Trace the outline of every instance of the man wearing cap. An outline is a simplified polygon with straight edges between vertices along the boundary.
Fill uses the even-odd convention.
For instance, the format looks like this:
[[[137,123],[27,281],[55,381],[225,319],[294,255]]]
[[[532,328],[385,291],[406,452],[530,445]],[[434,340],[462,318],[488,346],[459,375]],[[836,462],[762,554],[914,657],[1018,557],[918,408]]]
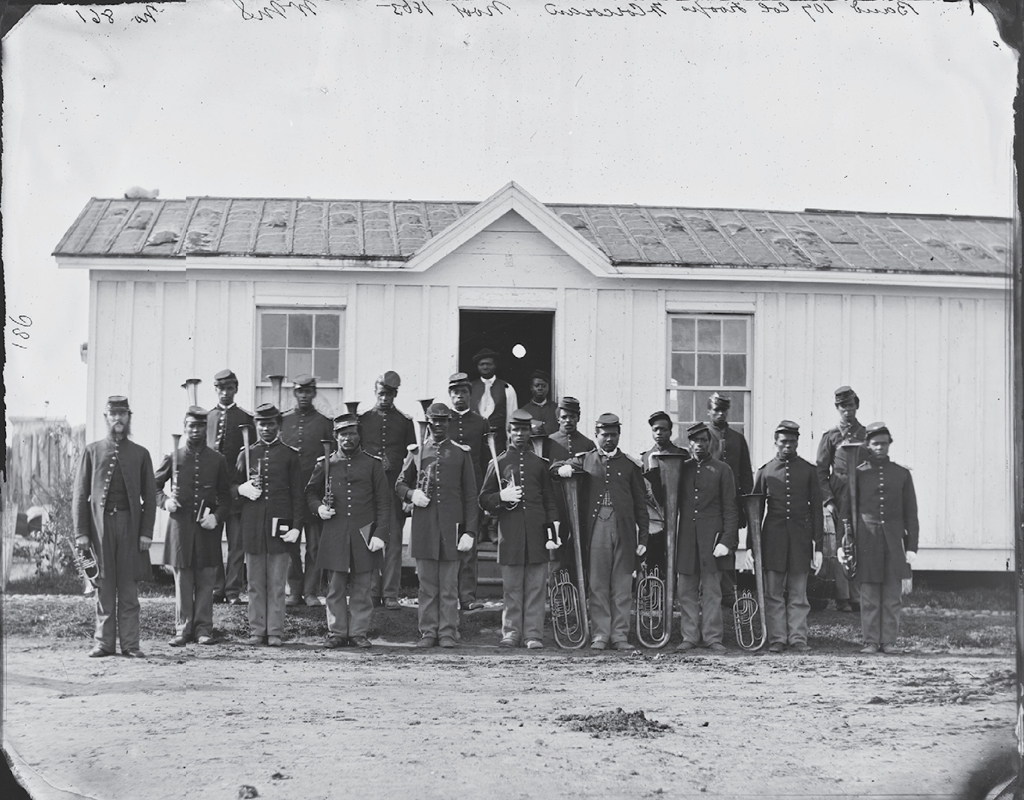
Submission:
[[[702,644],[714,653],[724,652],[720,571],[732,568],[730,561],[738,544],[738,524],[735,481],[729,465],[711,456],[712,436],[706,424],[696,423],[687,429],[692,459],[683,465],[679,496],[680,518],[677,545],[678,598],[681,615],[682,642],[677,648],[682,651],[691,650]]]
[[[477,487],[482,485],[483,472],[486,462],[484,454],[486,450],[484,442],[489,424],[470,407],[471,395],[471,382],[467,374],[461,372],[450,375],[448,389],[453,411],[449,427],[449,435],[452,441],[469,447]],[[477,586],[478,572],[477,549],[478,542],[476,538],[470,551],[460,552],[460,562],[458,584],[460,609],[467,610],[482,608],[484,604],[477,601]]]
[[[229,368],[214,375],[214,386],[219,403],[209,412],[207,430],[207,445],[225,458],[229,471],[233,469],[243,445],[242,427],[248,427],[252,441],[256,439],[252,415],[237,405],[234,400],[238,389],[238,378]],[[232,499],[229,512],[223,521],[228,545],[226,568],[219,560],[213,599],[223,596],[230,604],[239,604],[244,583],[244,549],[242,545],[240,516],[242,504],[236,488],[232,486]]]
[[[549,398],[550,386],[550,376],[546,371],[536,370],[531,375],[531,399],[522,408],[534,419],[542,422],[544,435],[548,436],[556,432],[559,428],[556,408]]]
[[[765,606],[769,652],[782,653],[787,646],[799,652],[809,651],[807,616],[810,608],[807,598],[808,570],[819,571],[822,560],[823,522],[819,487],[815,467],[797,455],[799,424],[784,419],[777,427],[774,436],[776,456],[757,471],[753,492],[766,495],[767,508],[762,527],[762,564],[765,582]]]
[[[392,488],[388,485],[380,457],[369,455],[361,449],[357,416],[350,413],[337,417],[334,423],[337,448],[326,464],[322,455],[305,489],[305,498],[308,506],[323,522],[315,569],[327,571],[328,589],[326,600],[328,631],[327,648],[335,648],[350,645],[368,649],[372,644],[367,637],[372,615],[371,572],[376,560],[374,554],[384,549],[390,533]]]
[[[315,409],[314,402],[317,392],[316,378],[311,375],[299,375],[293,380],[296,405],[284,414],[280,435],[283,442],[298,451],[302,486],[307,484],[318,459],[323,454],[323,440],[331,441],[334,437],[332,420]],[[305,547],[304,566],[298,541],[288,547],[290,563],[288,581],[287,605],[297,605],[305,599],[306,606],[319,606],[320,572],[314,568],[320,532],[320,519],[314,514],[307,513],[303,502],[303,516],[294,523],[305,532]]]
[[[842,386],[835,390],[835,406],[839,415],[839,424],[824,433],[819,443],[816,468],[824,509],[831,517],[837,534],[841,536],[844,526],[851,521],[842,517],[841,510],[845,507],[849,490],[849,471],[864,459],[864,448],[858,448],[851,453],[852,448],[844,448],[843,445],[865,442],[866,428],[855,418],[860,404],[859,397],[850,386]],[[839,566],[834,570],[836,585],[836,603],[838,611],[849,612],[859,609],[859,589],[856,581],[849,581]]]
[[[489,429],[495,433],[495,445],[498,453],[504,452],[507,442],[506,428],[512,412],[518,408],[518,401],[515,389],[507,382],[496,376],[498,353],[485,347],[472,357],[479,376],[471,383],[471,405],[488,423]]]
[[[619,449],[620,421],[616,414],[606,413],[599,417],[596,424],[597,448],[553,465],[551,470],[561,478],[570,478],[576,471],[585,475],[582,488],[585,498],[580,501],[581,516],[588,516],[584,525],[585,563],[589,563],[589,608],[592,631],[592,649],[628,649],[632,579],[635,557],[645,555],[649,532],[646,491],[639,464]]]
[[[213,598],[218,566],[221,562],[220,523],[228,516],[231,505],[231,486],[225,458],[207,445],[208,411],[193,405],[187,410],[184,421],[185,444],[175,455],[166,455],[156,471],[157,504],[169,513],[164,550],[163,563],[172,567],[175,580],[175,636],[167,643],[173,647],[180,647],[195,639],[204,646],[213,642]]]
[[[860,586],[862,631],[865,645],[861,653],[895,653],[902,605],[902,580],[911,577],[911,566],[916,558],[919,541],[919,525],[916,495],[910,470],[889,460],[888,453],[893,438],[884,422],[875,422],[866,428],[867,459],[856,466],[856,508],[852,508],[851,498],[847,492],[841,512],[854,521],[854,537],[857,549],[857,580]],[[844,558],[840,548],[839,559]]]
[[[550,456],[553,461],[567,460],[575,455],[591,451],[596,448],[596,443],[576,430],[580,419],[581,409],[579,400],[573,397],[565,396],[558,403],[557,411],[558,431],[548,437],[551,443],[550,448]]]
[[[426,411],[431,435],[422,448],[411,447],[395,489],[401,501],[412,503],[411,555],[416,559],[419,582],[419,647],[455,647],[458,627],[458,585],[459,553],[472,549],[478,522],[476,485],[469,446],[454,443],[448,436],[451,411],[444,403],[435,403]]]
[[[281,646],[283,636],[290,546],[298,542],[305,503],[299,452],[280,439],[282,415],[274,404],[264,403],[257,407],[254,419],[259,441],[240,454],[236,463],[234,481],[238,486],[238,492],[244,499],[241,518],[249,586],[248,618],[250,627],[249,645],[260,645],[265,639],[269,646]]]
[[[410,445],[416,445],[415,425],[411,417],[397,409],[394,404],[401,382],[399,374],[390,370],[377,377],[375,384],[375,406],[359,417],[362,448],[371,455],[378,456],[382,461],[389,487],[395,487]],[[385,548],[382,566],[375,566],[371,578],[371,591],[375,602],[382,602],[388,610],[399,610],[398,595],[400,591],[404,518],[400,502],[393,496],[392,509],[391,534]]]
[[[732,471],[736,483],[737,493],[735,501],[739,528],[746,528],[745,504],[741,496],[750,493],[753,483],[753,474],[748,445],[744,436],[728,424],[728,416],[731,406],[731,399],[727,396],[714,392],[708,400],[708,415],[711,422],[709,429],[711,436],[711,453],[712,457],[727,464]],[[731,607],[735,599],[735,563],[720,571],[724,607]]]
[[[557,509],[547,461],[533,452],[529,444],[533,419],[524,408],[513,412],[508,432],[509,446],[488,468],[479,497],[479,507],[496,515],[498,522],[498,561],[502,573],[503,595],[502,635],[501,646],[514,647],[524,643],[530,649],[542,648],[545,593],[547,574],[548,551],[557,547]]]
[[[123,655],[135,658],[145,657],[139,646],[139,605],[137,581],[150,576],[151,570],[148,551],[151,545],[156,509],[156,490],[151,458],[147,449],[129,440],[131,415],[127,397],[110,396],[104,414],[108,436],[84,447],[75,478],[73,513],[77,548],[83,551],[94,550],[99,571],[96,605],[95,645],[89,655],[95,657],[114,655],[119,636]]]
[[[654,444],[652,448],[641,453],[641,464],[647,491],[647,502],[650,521],[650,537],[646,560],[649,565],[660,565],[662,574],[667,575],[671,572],[664,564],[667,540],[664,534],[664,515],[665,493],[660,474],[659,456],[668,454],[681,456],[683,460],[689,459],[690,453],[672,442],[673,421],[665,411],[656,411],[649,416],[649,423]]]

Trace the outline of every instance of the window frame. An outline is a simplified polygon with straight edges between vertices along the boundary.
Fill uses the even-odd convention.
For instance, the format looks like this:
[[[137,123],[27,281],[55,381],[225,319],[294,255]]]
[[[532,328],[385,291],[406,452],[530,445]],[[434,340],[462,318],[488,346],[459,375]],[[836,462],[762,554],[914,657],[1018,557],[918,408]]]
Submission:
[[[346,338],[346,325],[347,305],[289,305],[278,303],[257,304],[256,312],[255,383],[257,390],[271,387],[270,381],[262,374],[263,350],[263,318],[265,314],[283,314],[287,317],[294,314],[335,314],[338,320],[338,352],[337,379],[333,381],[325,380],[315,372],[315,353],[317,349],[314,343],[309,349],[311,354],[311,373],[317,377],[318,387],[326,389],[340,389],[344,386]],[[286,366],[288,349],[307,349],[305,348],[289,348],[286,342],[284,349]],[[295,375],[286,375],[286,379],[291,380]],[[312,335],[315,343],[315,329]]]

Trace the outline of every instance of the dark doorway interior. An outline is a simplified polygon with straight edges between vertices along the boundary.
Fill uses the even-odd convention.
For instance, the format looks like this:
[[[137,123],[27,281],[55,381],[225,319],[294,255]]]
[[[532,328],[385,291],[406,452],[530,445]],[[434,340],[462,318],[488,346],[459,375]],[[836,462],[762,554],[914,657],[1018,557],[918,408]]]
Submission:
[[[538,369],[552,373],[552,337],[554,312],[468,311],[463,309],[460,313],[459,356],[459,369],[475,379],[477,375],[472,359],[473,355],[486,347],[499,353],[497,374],[514,386],[521,406],[530,399],[530,374]],[[516,356],[517,344],[525,350],[521,357]],[[551,385],[551,397],[557,396],[557,386]]]

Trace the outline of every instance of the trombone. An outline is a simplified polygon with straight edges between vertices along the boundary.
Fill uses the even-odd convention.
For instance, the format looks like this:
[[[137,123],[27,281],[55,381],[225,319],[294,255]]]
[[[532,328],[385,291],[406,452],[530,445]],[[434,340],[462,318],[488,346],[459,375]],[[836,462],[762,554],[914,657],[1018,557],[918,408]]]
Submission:
[[[656,565],[648,572],[645,561],[636,591],[636,609],[635,620],[638,639],[643,646],[653,648],[664,648],[671,638],[674,600],[676,551],[679,507],[678,502],[679,482],[683,464],[687,457],[685,453],[656,453],[652,452],[650,456],[659,458],[659,475],[665,496],[664,529],[666,539],[664,573]]]
[[[761,533],[765,494],[750,493],[742,496],[744,500],[747,519],[749,544],[754,562],[754,572],[756,587],[756,598],[747,590],[738,593],[733,605],[734,625],[737,642],[742,649],[753,652],[763,647],[767,640],[767,626],[764,596],[764,586],[761,545]]]
[[[565,497],[574,552],[576,572],[578,577],[577,584],[573,584],[568,570],[560,569],[556,574],[549,593],[553,632],[557,645],[564,649],[578,649],[584,646],[590,635],[586,603],[586,590],[582,554],[581,531],[578,494],[579,476],[574,472],[574,476],[559,481]]]

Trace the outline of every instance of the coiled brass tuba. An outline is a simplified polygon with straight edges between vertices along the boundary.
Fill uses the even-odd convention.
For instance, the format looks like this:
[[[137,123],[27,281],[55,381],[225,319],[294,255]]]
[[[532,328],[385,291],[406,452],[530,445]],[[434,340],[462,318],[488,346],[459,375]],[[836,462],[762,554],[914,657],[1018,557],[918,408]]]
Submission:
[[[734,627],[738,646],[748,651],[756,651],[763,647],[767,640],[767,626],[764,596],[764,583],[761,546],[761,529],[766,495],[752,493],[743,496],[748,524],[748,542],[753,558],[756,589],[756,599],[748,589],[738,593],[733,605]]]
[[[578,582],[573,584],[569,571],[565,569],[559,570],[550,589],[549,596],[554,637],[558,646],[564,649],[578,649],[584,646],[590,635],[586,601],[586,583],[584,574],[578,494],[579,476],[575,474],[571,477],[558,480],[566,501]]]

